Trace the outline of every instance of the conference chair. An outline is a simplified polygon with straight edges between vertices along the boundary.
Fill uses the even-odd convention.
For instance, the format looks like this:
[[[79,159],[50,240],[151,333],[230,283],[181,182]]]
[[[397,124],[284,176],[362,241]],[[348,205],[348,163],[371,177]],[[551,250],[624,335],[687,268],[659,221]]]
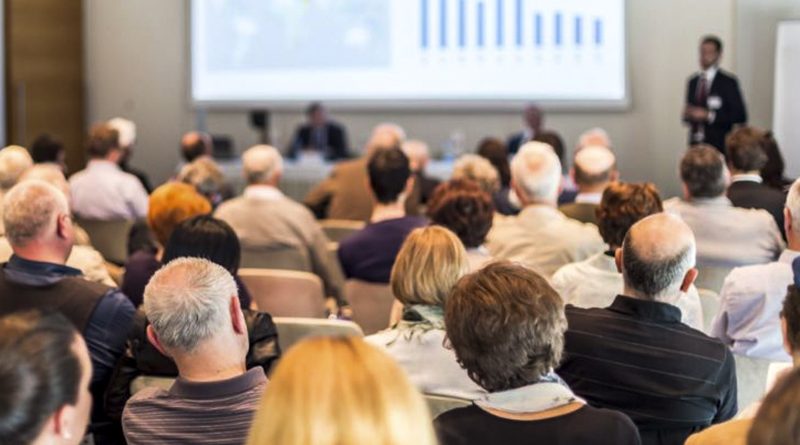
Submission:
[[[324,232],[331,242],[332,241],[338,243],[350,235],[360,230],[365,226],[365,222],[362,221],[352,220],[330,219],[320,220],[320,224]]]
[[[366,336],[387,328],[389,323],[394,297],[390,285],[386,284],[369,283],[364,281],[351,279],[346,281],[344,292],[346,300],[348,301],[353,312],[353,321],[359,324],[364,331]]]
[[[694,284],[698,288],[707,289],[719,293],[721,290],[725,279],[732,269],[728,267],[704,266],[698,266],[698,276]]]
[[[766,359],[748,357],[740,355],[734,354],[737,382],[738,407],[740,411],[747,409],[749,406],[758,401],[765,395],[767,379],[769,368],[772,362]]]
[[[317,276],[308,272],[270,269],[244,268],[239,270],[238,275],[251,294],[255,305],[259,311],[267,312],[273,316],[324,318],[326,309],[324,288],[321,279]]]
[[[124,265],[128,256],[127,242],[129,232],[135,221],[125,220],[118,220],[108,221],[76,218],[75,223],[87,232],[90,238],[92,245],[107,261],[117,265]]]
[[[473,403],[469,400],[446,396],[427,394],[423,394],[429,408],[432,420],[444,413],[453,409],[470,406]]]
[[[241,256],[241,267],[248,268],[277,269],[312,272],[311,261],[308,254],[305,250],[293,247],[287,247],[263,249],[251,248],[243,246]]]
[[[278,342],[283,354],[292,346],[304,338],[316,336],[353,336],[362,337],[364,334],[361,328],[355,323],[351,321],[309,318],[281,317],[274,317],[273,320],[277,328],[278,334]]]
[[[711,330],[712,321],[719,311],[720,303],[720,297],[716,292],[703,288],[698,288],[698,292],[703,313],[703,331],[708,334]]]

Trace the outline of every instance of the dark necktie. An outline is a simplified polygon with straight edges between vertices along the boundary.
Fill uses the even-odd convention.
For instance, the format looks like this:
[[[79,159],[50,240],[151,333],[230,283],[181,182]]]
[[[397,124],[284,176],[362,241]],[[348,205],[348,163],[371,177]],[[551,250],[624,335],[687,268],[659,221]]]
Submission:
[[[707,102],[708,95],[707,80],[705,74],[702,74],[699,79],[696,94],[696,101],[699,106],[705,107]]]

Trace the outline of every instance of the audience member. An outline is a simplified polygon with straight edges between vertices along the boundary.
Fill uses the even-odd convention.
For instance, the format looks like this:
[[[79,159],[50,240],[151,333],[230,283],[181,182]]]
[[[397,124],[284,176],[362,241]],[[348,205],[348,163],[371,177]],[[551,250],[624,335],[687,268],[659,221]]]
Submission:
[[[522,266],[501,262],[490,264],[481,270],[463,278],[456,284],[445,306],[445,322],[448,339],[459,361],[471,378],[488,392],[469,407],[454,409],[439,416],[434,423],[442,445],[492,444],[519,445],[533,443],[583,444],[590,443],[640,444],[637,430],[629,418],[618,412],[593,407],[576,397],[570,389],[552,370],[561,359],[567,325],[562,300],[542,276]]]
[[[584,261],[570,264],[561,268],[553,275],[551,283],[567,304],[585,308],[605,308],[612,304],[616,295],[622,294],[624,289],[623,277],[616,264],[615,253],[622,246],[625,236],[632,225],[643,218],[662,211],[662,203],[654,184],[611,183],[603,193],[602,200],[597,210],[599,232],[608,246],[608,250],[597,254]],[[702,308],[697,290],[693,284],[686,293],[681,293],[675,304],[680,310],[683,323],[699,330],[703,330],[703,319]]]
[[[82,442],[86,430],[92,403],[89,387],[92,369],[86,344],[70,322],[58,313],[41,314],[34,311],[0,317],[0,443],[8,445],[25,445],[48,444],[77,445]]]
[[[292,348],[279,364],[262,399],[247,441],[247,445],[359,445],[377,443],[384,445],[435,445],[436,441],[430,423],[429,413],[425,402],[409,381],[405,374],[389,356],[355,337],[320,337],[303,341]]]
[[[551,146],[558,157],[562,165],[562,173],[565,172],[566,163],[565,155],[566,157],[565,146],[563,140],[560,134],[554,131],[544,131],[535,137],[533,141],[545,143]]]
[[[13,145],[3,148],[0,152],[0,201],[10,188],[16,185],[23,173],[33,165],[33,161],[25,148]],[[4,233],[4,227],[0,223],[0,234]],[[0,213],[0,218],[2,217],[2,213]]]
[[[136,141],[136,126],[134,122],[120,117],[116,117],[108,121],[108,125],[118,131],[118,143],[121,153],[117,163],[122,171],[134,175],[140,182],[148,194],[152,192],[153,188],[151,185],[148,175],[144,172],[131,166],[130,161],[133,154],[133,147]]]
[[[427,221],[423,217],[405,215],[405,199],[414,186],[408,159],[399,148],[378,150],[370,159],[368,164],[369,188],[376,203],[369,223],[361,230],[343,240],[339,245],[338,256],[346,278],[376,283],[389,283],[390,273],[399,250],[407,235],[415,228],[427,225]]]
[[[155,274],[145,289],[144,309],[150,324],[147,328],[147,339],[162,353],[174,360],[180,374],[170,389],[148,388],[137,393],[126,404],[122,419],[126,439],[129,445],[175,443],[212,444],[240,444],[244,442],[260,397],[267,383],[264,369],[257,367],[247,370],[248,333],[238,298],[234,279],[224,268],[207,260],[195,258],[179,258],[166,265]]]
[[[690,434],[733,417],[737,411],[737,383],[733,354],[720,342],[680,322],[682,312],[674,305],[682,292],[686,292],[696,277],[694,236],[689,226],[674,215],[656,214],[642,219],[631,227],[617,253],[617,262],[623,274],[624,290],[609,307],[588,309],[568,306],[566,312],[569,328],[566,334],[565,358],[556,372],[570,384],[575,393],[593,406],[617,409],[629,415],[639,429],[643,444],[682,444]]]
[[[766,397],[753,422],[747,437],[747,445],[800,445],[800,436],[798,432],[800,428],[800,385],[800,369],[795,369],[781,380]]]
[[[507,150],[510,155],[516,154],[521,147],[528,142],[533,141],[535,137],[541,133],[544,121],[544,113],[538,105],[534,103],[530,103],[525,108],[523,112],[523,117],[524,127],[522,131],[514,134],[509,137],[507,143]]]
[[[327,295],[335,298],[341,302],[343,281],[341,270],[328,250],[329,241],[311,212],[304,206],[286,197],[278,188],[283,168],[283,161],[277,149],[267,145],[257,145],[247,150],[242,156],[243,173],[247,184],[242,196],[223,203],[215,212],[216,217],[230,224],[238,236],[245,251],[258,252],[266,252],[282,248],[294,248],[309,260],[313,272],[322,278]]]
[[[118,163],[123,153],[119,143],[119,132],[107,124],[101,123],[93,126],[89,134],[88,151],[90,159],[85,169],[74,174],[70,179],[73,207],[74,212],[82,218],[102,220],[133,220],[145,217],[147,213],[147,203],[148,195],[141,183],[135,176],[121,170]]]
[[[617,181],[619,177],[614,154],[608,148],[600,146],[588,146],[576,152],[573,163],[573,168],[570,173],[573,180],[577,186],[578,192],[572,203],[561,205],[558,209],[570,218],[586,223],[597,224],[596,210],[601,200],[603,192],[609,184]]]
[[[492,259],[484,244],[487,235],[493,224],[494,209],[490,195],[480,188],[474,181],[466,180],[452,180],[438,186],[428,206],[427,213],[432,223],[444,226],[456,234],[466,249],[468,262],[472,271],[478,270]]]
[[[180,149],[182,158],[185,163],[190,163],[199,158],[204,157],[211,158],[213,149],[213,142],[211,137],[208,133],[196,131],[192,131],[184,134],[181,139]]]
[[[411,170],[415,180],[412,194],[415,195],[414,199],[422,205],[427,204],[434,190],[440,183],[438,179],[428,176],[425,171],[430,159],[428,144],[420,140],[408,140],[403,143],[401,148],[404,153],[409,159]]]
[[[793,181],[785,177],[785,165],[784,160],[777,142],[774,137],[771,131],[764,134],[763,147],[767,156],[767,161],[760,173],[765,184],[780,191],[784,191]]]
[[[774,218],[779,229],[784,227],[783,211],[786,198],[784,192],[764,184],[760,172],[768,160],[764,149],[765,133],[761,130],[751,127],[743,127],[734,130],[726,137],[727,163],[732,175],[731,182],[727,190],[727,196],[735,207],[762,209],[768,211]]]
[[[583,132],[579,137],[576,146],[576,153],[586,147],[595,146],[604,147],[610,149],[612,148],[612,142],[610,136],[606,130],[599,127],[595,127]]]
[[[193,161],[184,165],[176,176],[176,180],[194,186],[197,191],[208,199],[214,209],[224,201],[231,198],[233,194],[230,185],[226,182],[224,174],[216,162],[211,157],[205,156],[201,156]]]
[[[581,223],[565,216],[557,210],[556,205],[561,183],[561,171],[560,162],[550,146],[539,142],[531,142],[523,146],[512,162],[512,186],[524,207],[518,216],[506,218],[495,223],[488,236],[488,249],[495,258],[507,259],[521,263],[548,277],[565,264],[583,260],[596,253],[603,251],[603,241],[594,225]]]
[[[35,164],[55,164],[62,172],[66,172],[67,167],[65,160],[65,148],[62,141],[47,134],[40,134],[32,143],[30,149],[32,159]]]
[[[729,179],[729,174],[721,154],[712,146],[697,146],[688,150],[681,160],[680,171],[684,192],[684,199],[674,198],[665,202],[665,210],[680,215],[693,231],[697,241],[697,261],[701,268],[706,267],[724,268],[773,261],[785,246],[779,231],[772,217],[764,210],[735,208],[725,194]]]
[[[459,157],[454,163],[451,178],[453,180],[469,180],[477,183],[486,193],[495,194],[501,190],[500,181],[498,171],[486,158],[475,154],[466,154]]]
[[[349,148],[346,130],[342,125],[329,119],[327,111],[321,102],[313,102],[306,110],[307,123],[297,128],[292,138],[292,142],[288,150],[287,157],[291,159],[296,159],[304,153],[314,153],[321,158],[329,161],[333,161],[347,158]]]
[[[784,228],[788,246],[776,261],[765,264],[747,266],[734,269],[726,278],[720,293],[720,308],[712,324],[711,334],[726,343],[736,354],[778,361],[787,361],[791,359],[784,350],[780,333],[778,316],[785,293],[786,286],[792,282],[792,261],[800,255],[800,180],[791,186],[784,210],[785,216]],[[730,152],[732,145],[727,145]]]
[[[182,222],[195,216],[209,214],[211,210],[211,204],[190,185],[176,182],[170,182],[159,187],[150,195],[147,222],[158,243],[158,250],[154,253],[150,250],[144,249],[134,252],[127,260],[121,289],[137,308],[142,303],[145,286],[153,275],[162,265],[161,259],[164,248],[176,226]]]
[[[458,364],[452,350],[444,346],[445,331],[443,311],[447,295],[458,280],[469,271],[469,263],[463,246],[453,233],[443,227],[432,226],[413,230],[402,246],[392,271],[391,284],[394,296],[403,306],[402,319],[389,329],[367,337],[366,342],[382,348],[395,359],[414,385],[423,393],[454,397],[472,400],[484,393],[467,375]]]
[[[513,215],[518,213],[519,209],[512,204],[510,195],[511,193],[510,184],[511,178],[510,167],[506,145],[498,138],[488,137],[481,140],[476,151],[478,155],[488,160],[497,171],[500,183],[500,188],[495,192],[488,191],[492,196],[496,211],[503,215]]]

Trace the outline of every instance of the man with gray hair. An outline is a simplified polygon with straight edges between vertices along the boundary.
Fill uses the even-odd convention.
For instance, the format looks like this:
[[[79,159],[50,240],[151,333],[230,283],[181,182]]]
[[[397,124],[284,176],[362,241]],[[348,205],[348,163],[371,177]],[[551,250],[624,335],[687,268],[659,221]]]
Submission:
[[[493,257],[522,263],[548,278],[563,265],[585,259],[604,250],[604,244],[596,226],[571,219],[559,212],[556,206],[561,187],[561,165],[557,156],[549,145],[538,142],[529,142],[521,147],[511,164],[512,181],[511,185],[523,206],[519,215],[503,219],[494,225],[488,236],[487,246]]]
[[[33,165],[33,161],[27,150],[22,146],[11,145],[0,150],[0,201],[6,192],[18,182],[23,173]],[[0,221],[0,236],[4,231],[4,227]],[[0,209],[0,219],[3,213]]]
[[[125,436],[129,445],[176,443],[207,444],[242,444],[246,439],[254,413],[267,382],[263,369],[257,366],[247,371],[246,358],[249,346],[247,326],[240,306],[234,279],[223,267],[204,259],[187,257],[173,260],[153,275],[144,292],[144,310],[150,323],[147,329],[147,338],[154,347],[175,362],[180,375],[169,389],[147,388],[137,393],[127,402],[122,418]]]
[[[569,217],[585,223],[591,223],[597,225],[596,211],[601,201],[603,192],[609,184],[618,180],[619,176],[616,163],[616,157],[610,149],[604,146],[594,145],[585,147],[576,152],[570,175],[578,188],[578,192],[575,198],[574,202],[560,206],[559,210]]]
[[[737,411],[737,391],[734,359],[730,350],[718,340],[707,336],[681,322],[681,310],[674,305],[682,293],[687,291],[697,276],[695,266],[695,241],[691,230],[680,218],[669,214],[659,213],[642,219],[631,227],[616,255],[616,261],[623,275],[624,290],[608,308],[587,309],[567,306],[566,313],[569,327],[566,334],[565,358],[557,372],[577,394],[593,406],[622,411],[630,417],[639,429],[643,444],[682,444],[690,434],[733,417]]]
[[[329,241],[311,212],[304,206],[285,196],[278,187],[283,169],[283,160],[277,149],[267,145],[257,145],[244,152],[242,156],[243,173],[247,184],[242,196],[222,203],[215,212],[215,216],[231,225],[241,242],[244,253],[250,252],[255,253],[288,248],[297,250],[308,261],[309,271],[319,275],[325,285],[326,295],[333,298],[328,304],[331,309],[335,308],[334,302],[341,302],[343,283],[344,279],[340,267],[334,260],[328,249]]]
[[[725,279],[720,296],[720,308],[712,323],[711,334],[720,339],[732,349],[736,354],[775,361],[790,362],[791,358],[785,350],[781,333],[780,314],[788,285],[793,283],[792,261],[800,255],[800,179],[792,184],[784,208],[784,229],[788,243],[788,248],[784,250],[776,261],[765,264],[735,268]]]

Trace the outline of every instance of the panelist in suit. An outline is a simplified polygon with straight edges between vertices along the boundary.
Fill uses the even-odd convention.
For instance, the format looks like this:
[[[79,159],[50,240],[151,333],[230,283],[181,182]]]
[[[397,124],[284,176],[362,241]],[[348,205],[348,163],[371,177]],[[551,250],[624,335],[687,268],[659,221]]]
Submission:
[[[536,104],[532,103],[525,107],[523,114],[523,119],[525,126],[524,130],[510,136],[507,141],[507,148],[509,155],[516,154],[519,148],[526,143],[534,140],[541,133],[544,120],[544,113]]]
[[[690,78],[687,88],[683,119],[690,127],[689,140],[691,145],[706,143],[725,153],[725,137],[735,124],[744,124],[747,120],[747,114],[745,104],[736,77],[720,69],[719,64],[722,52],[722,42],[716,36],[705,36],[701,42],[700,49],[700,59],[701,71]]]
[[[299,127],[295,133],[288,151],[288,157],[295,160],[302,151],[317,152],[324,159],[330,161],[348,158],[348,144],[346,131],[343,126],[328,119],[327,111],[320,102],[314,102],[307,108],[306,113],[309,122]]]

